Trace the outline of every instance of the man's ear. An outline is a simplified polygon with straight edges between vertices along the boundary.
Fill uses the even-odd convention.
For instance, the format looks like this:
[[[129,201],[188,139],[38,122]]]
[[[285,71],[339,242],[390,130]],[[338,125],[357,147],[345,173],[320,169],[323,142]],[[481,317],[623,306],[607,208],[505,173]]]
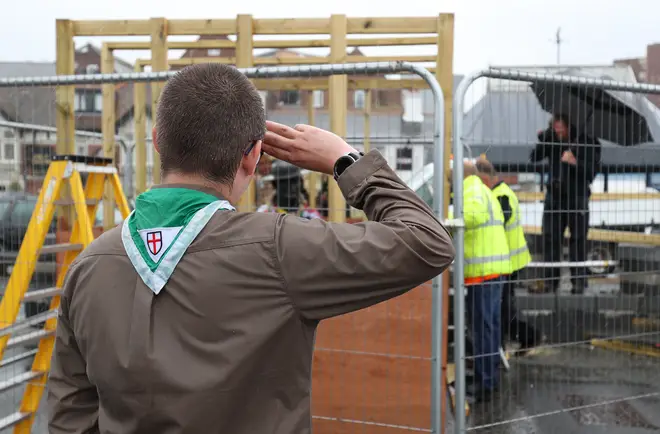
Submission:
[[[156,127],[153,127],[152,130],[152,141],[155,151],[160,154],[157,138],[157,134]]]
[[[255,174],[261,155],[262,141],[258,140],[248,153],[243,156],[242,163],[244,169],[248,176],[251,176]]]

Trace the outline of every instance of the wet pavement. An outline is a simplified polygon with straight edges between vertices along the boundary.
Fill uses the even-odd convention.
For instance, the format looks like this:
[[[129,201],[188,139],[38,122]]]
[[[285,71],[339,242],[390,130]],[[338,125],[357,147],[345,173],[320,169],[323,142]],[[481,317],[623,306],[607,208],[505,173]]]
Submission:
[[[549,434],[596,433],[656,433],[660,431],[660,358],[637,356],[600,349],[581,344],[549,346],[533,356],[512,359],[510,371],[503,373],[500,390],[490,402],[473,405],[468,424],[470,430],[481,433]]]

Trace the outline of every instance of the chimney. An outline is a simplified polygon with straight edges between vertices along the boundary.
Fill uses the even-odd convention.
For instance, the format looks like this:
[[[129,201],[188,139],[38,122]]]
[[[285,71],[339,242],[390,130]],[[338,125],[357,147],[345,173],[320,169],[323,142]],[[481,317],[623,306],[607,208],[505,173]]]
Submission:
[[[660,43],[656,43],[647,46],[647,62],[646,68],[647,82],[653,84],[660,84]],[[660,95],[648,95],[649,98],[655,105],[660,107]]]

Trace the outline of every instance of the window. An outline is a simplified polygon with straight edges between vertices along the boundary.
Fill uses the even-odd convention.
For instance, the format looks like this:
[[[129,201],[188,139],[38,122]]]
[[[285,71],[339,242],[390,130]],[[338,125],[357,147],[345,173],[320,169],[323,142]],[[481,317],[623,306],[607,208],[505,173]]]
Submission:
[[[14,138],[14,133],[13,131],[9,129],[5,129],[3,134],[5,139],[6,138],[9,139]]]
[[[99,72],[99,68],[97,64],[90,64],[86,66],[86,73],[89,74],[95,74]]]
[[[412,170],[412,165],[413,155],[412,148],[406,147],[402,148],[398,148],[396,151],[396,170]]]
[[[354,108],[359,109],[363,109],[365,105],[365,91],[363,90],[355,90],[354,95]]]
[[[300,100],[300,96],[298,90],[288,90],[280,92],[280,105],[299,105]]]
[[[208,49],[207,51],[207,55],[210,57],[219,56],[221,55],[221,50],[219,49]]]
[[[27,225],[33,213],[34,209],[36,205],[36,200],[31,199],[27,200],[21,200],[16,202],[12,211],[12,223],[17,224],[23,224]]]
[[[76,91],[76,96],[74,102],[76,112],[86,112],[90,113],[95,112],[100,113],[102,108],[102,94],[100,90],[90,89],[83,90]]]
[[[5,143],[3,147],[4,159],[9,161],[13,161],[15,158],[15,147],[14,143]]]
[[[316,108],[323,108],[324,106],[324,91],[320,90],[314,90],[313,93],[313,107]]]

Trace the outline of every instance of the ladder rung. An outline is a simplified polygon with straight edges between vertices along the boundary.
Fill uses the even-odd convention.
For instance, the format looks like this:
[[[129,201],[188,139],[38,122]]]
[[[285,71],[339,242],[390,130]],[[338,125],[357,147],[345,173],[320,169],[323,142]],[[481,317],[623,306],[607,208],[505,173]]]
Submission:
[[[60,288],[54,287],[50,287],[52,288],[47,288],[39,290],[31,291],[26,292],[23,298],[24,303],[25,302],[39,300],[52,296],[59,295],[61,291]]]
[[[44,375],[44,372],[32,371],[27,372],[23,373],[4,381],[0,382],[0,392],[4,392],[25,383]]]
[[[44,254],[57,253],[71,251],[79,251],[83,249],[83,244],[62,243],[64,244],[56,244],[42,247],[39,254]]]
[[[29,351],[21,353],[11,357],[4,359],[0,362],[0,368],[8,366],[13,364],[30,358],[36,356],[38,349],[34,349]]]
[[[57,200],[52,203],[57,206],[64,206],[75,205],[75,201],[71,199],[67,199],[69,200]],[[99,203],[99,200],[93,199],[88,199],[85,201],[86,205],[95,205]]]
[[[52,335],[54,331],[47,330],[38,330],[21,335],[10,338],[7,342],[6,347],[7,348],[18,346],[24,344],[31,343],[37,341],[39,341],[43,338]]]
[[[29,418],[32,413],[28,412],[16,412],[10,415],[0,419],[0,430],[15,426],[15,425],[24,420]]]
[[[39,324],[57,316],[57,311],[50,310],[35,315],[20,321],[16,321],[15,323],[6,327],[0,328],[0,336],[4,336],[13,334],[21,330],[27,329],[31,327]]]
[[[73,163],[73,169],[81,173],[99,173],[112,174],[117,173],[116,167],[112,166],[102,166],[92,165],[81,163]]]

